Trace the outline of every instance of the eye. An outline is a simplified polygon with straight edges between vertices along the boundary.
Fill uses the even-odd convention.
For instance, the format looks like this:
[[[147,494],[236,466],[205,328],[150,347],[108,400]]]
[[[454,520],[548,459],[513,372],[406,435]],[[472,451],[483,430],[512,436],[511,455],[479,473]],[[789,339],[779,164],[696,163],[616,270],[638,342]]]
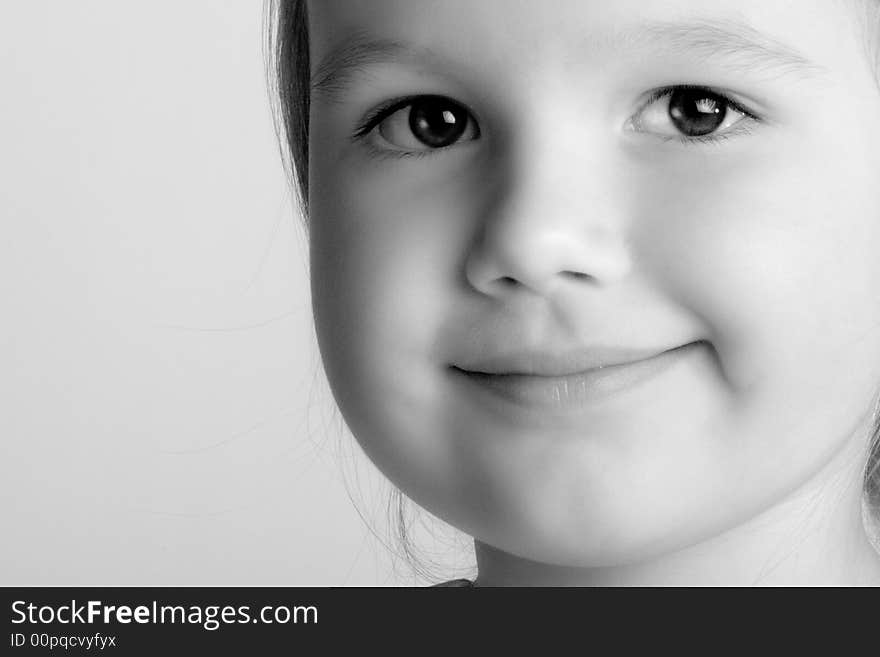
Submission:
[[[412,98],[400,100],[388,107],[379,109],[356,133],[355,137],[362,137],[374,133],[378,148],[388,150],[406,152],[428,151],[445,148],[460,142],[474,140],[480,137],[479,128],[468,110],[458,103],[442,96],[419,96]]]
[[[731,134],[747,130],[750,123],[759,120],[757,116],[746,110],[734,101],[719,93],[703,87],[680,86],[656,91],[634,118],[630,120],[634,131],[649,133],[668,138],[678,138],[682,141],[708,141],[725,138]]]

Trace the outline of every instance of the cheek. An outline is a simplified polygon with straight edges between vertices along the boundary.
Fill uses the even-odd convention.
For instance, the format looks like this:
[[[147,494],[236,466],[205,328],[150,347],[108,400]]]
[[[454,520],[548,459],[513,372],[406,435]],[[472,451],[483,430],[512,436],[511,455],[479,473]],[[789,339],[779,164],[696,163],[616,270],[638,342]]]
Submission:
[[[840,134],[832,140],[809,143],[781,138],[769,141],[760,151],[709,153],[696,163],[692,155],[666,169],[658,180],[655,169],[639,216],[647,217],[637,241],[641,261],[681,303],[702,320],[717,351],[722,371],[742,412],[743,434],[789,436],[799,441],[813,434],[817,441],[841,438],[856,416],[863,412],[880,380],[880,208],[872,173],[880,169],[872,153],[847,149],[848,139]],[[780,439],[777,447],[780,457],[792,446]]]
[[[310,167],[310,246],[315,305],[322,316],[331,316],[338,325],[349,327],[345,333],[358,339],[343,340],[343,346],[369,352],[391,342],[404,359],[431,352],[432,330],[441,324],[464,284],[463,260],[478,227],[471,205],[481,182],[472,175],[472,163],[462,163],[469,156],[465,148],[464,153],[395,160],[371,159],[361,154],[315,154]]]
[[[399,353],[400,347],[417,340],[424,343],[412,346],[426,352],[424,341],[431,340],[430,327],[439,325],[460,276],[460,261],[470,237],[464,219],[464,209],[456,205],[456,199],[464,197],[448,181],[443,188],[432,187],[426,176],[410,175],[404,163],[376,165],[377,172],[366,174],[358,167],[323,168],[313,164],[310,237],[311,271],[315,305],[321,316],[332,317],[336,334],[343,325],[351,339],[342,340],[341,347],[369,351],[390,341]]]
[[[451,457],[448,444],[431,438],[425,426],[442,426],[442,417],[430,418],[435,408],[424,400],[437,398],[444,366],[436,356],[437,331],[447,318],[461,284],[461,260],[471,237],[466,220],[467,211],[456,202],[469,196],[458,185],[474,183],[450,176],[428,175],[426,163],[383,162],[358,166],[337,166],[335,162],[316,158],[310,170],[310,241],[312,296],[316,327],[327,375],[344,416],[366,452],[395,483],[409,491],[424,492],[426,475],[442,470]],[[443,481],[449,478],[434,476],[431,480]]]

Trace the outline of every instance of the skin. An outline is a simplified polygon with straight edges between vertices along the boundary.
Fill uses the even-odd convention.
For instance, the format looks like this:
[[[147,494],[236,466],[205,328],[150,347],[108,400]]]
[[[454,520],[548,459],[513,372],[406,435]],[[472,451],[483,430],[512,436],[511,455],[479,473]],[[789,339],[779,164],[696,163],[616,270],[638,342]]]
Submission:
[[[401,60],[363,67],[341,97],[313,94],[310,119],[310,231],[313,304],[319,341],[330,383],[347,423],[373,462],[415,502],[474,537],[481,585],[542,584],[880,584],[880,561],[866,538],[861,515],[861,477],[880,374],[880,97],[850,5],[826,0],[644,1],[561,0],[553,4],[503,0],[324,0],[309,6],[312,65],[355,35],[411,41],[437,55],[429,61]],[[523,335],[538,343],[668,348],[701,340],[704,344],[655,379],[572,413],[544,414],[493,404],[450,373],[450,365]],[[814,64],[810,74],[731,65],[694,50],[619,42],[615,37],[645,20],[687,20],[744,20],[757,31],[796,49]],[[381,138],[349,138],[375,106],[401,95],[444,94],[473,110],[480,135],[418,157],[389,155]],[[662,110],[637,129],[631,120],[654,88],[687,83],[725,91],[757,116],[749,130],[711,144],[669,140]]]

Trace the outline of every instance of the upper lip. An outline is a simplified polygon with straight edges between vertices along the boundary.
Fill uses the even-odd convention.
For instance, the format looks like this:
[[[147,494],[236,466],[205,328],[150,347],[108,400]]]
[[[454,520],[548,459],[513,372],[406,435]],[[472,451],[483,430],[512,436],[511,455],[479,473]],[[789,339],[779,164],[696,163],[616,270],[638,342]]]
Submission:
[[[485,354],[454,364],[454,368],[473,373],[479,373],[505,375],[526,375],[552,377],[564,376],[612,366],[629,364],[651,358],[677,347],[639,348],[604,346],[597,346],[564,350],[533,349]]]

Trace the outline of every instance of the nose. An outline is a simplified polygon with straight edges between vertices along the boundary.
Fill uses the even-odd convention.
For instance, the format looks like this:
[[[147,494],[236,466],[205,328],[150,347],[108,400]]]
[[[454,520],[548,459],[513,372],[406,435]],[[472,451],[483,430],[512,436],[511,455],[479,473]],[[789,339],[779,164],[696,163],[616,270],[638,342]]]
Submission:
[[[483,210],[478,233],[467,255],[464,272],[470,285],[479,292],[491,296],[503,296],[527,291],[544,296],[552,295],[555,289],[566,281],[580,285],[607,286],[625,277],[631,269],[631,259],[625,238],[625,197],[617,192],[609,159],[603,159],[598,153],[584,154],[584,146],[569,139],[568,143],[550,142],[528,148],[528,154],[505,158],[511,165],[495,167],[496,175],[487,189],[490,197]]]

